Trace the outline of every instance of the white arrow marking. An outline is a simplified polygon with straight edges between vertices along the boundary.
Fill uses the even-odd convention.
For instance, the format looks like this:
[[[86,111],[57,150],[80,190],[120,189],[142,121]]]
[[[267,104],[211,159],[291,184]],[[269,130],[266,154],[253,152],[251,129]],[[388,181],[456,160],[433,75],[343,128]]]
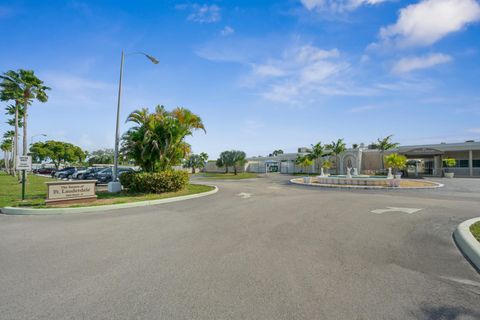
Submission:
[[[388,212],[400,212],[410,214],[412,214],[421,210],[423,209],[419,208],[410,208],[392,207],[387,207],[387,209],[378,209],[370,211],[373,213],[380,214],[382,214]]]
[[[243,192],[236,195],[240,197],[243,199],[250,198],[251,196],[251,194],[249,193],[245,193]]]

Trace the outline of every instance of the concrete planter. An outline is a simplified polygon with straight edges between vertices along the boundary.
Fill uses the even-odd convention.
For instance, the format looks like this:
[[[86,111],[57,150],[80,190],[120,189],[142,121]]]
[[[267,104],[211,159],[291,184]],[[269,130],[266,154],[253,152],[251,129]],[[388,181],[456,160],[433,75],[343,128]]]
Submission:
[[[446,178],[453,178],[454,176],[454,172],[445,172],[444,174]]]

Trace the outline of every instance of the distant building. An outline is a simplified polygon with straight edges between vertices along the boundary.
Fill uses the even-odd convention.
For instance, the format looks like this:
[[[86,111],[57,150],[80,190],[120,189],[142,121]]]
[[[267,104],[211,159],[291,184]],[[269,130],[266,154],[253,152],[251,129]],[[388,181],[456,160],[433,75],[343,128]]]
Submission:
[[[406,172],[409,176],[442,176],[444,171],[443,162],[442,160],[446,158],[453,158],[457,160],[457,165],[449,170],[459,177],[480,177],[480,142],[471,141],[467,141],[462,143],[445,143],[424,145],[402,146],[385,152],[386,155],[395,152],[405,155],[409,160]],[[302,168],[296,164],[297,157],[305,155],[309,152],[309,148],[298,148],[298,153],[285,153],[277,156],[259,157],[255,157],[247,158],[248,162],[242,170],[249,172],[260,173],[277,172],[289,174],[296,173],[319,173],[322,160],[315,162],[310,168]],[[382,155],[380,150],[368,148],[360,145],[361,147],[348,149],[337,157],[330,157],[330,161],[334,163],[330,172],[335,173],[337,164],[339,174],[344,174],[347,167],[358,168],[360,173],[371,174],[382,169]],[[211,170],[215,170],[222,171],[212,167]]]

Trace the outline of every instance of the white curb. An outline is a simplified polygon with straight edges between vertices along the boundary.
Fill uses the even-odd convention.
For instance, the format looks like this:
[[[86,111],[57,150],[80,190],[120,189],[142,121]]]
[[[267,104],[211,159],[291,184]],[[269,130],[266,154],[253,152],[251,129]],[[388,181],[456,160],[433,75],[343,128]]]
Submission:
[[[480,221],[480,217],[467,220],[458,225],[454,233],[454,238],[458,246],[463,253],[480,272],[480,243],[472,234],[470,230],[470,226],[475,223]]]
[[[9,215],[50,215],[63,214],[78,213],[95,212],[119,209],[139,207],[155,205],[180,201],[202,197],[214,194],[219,191],[217,186],[211,186],[215,189],[205,192],[196,194],[181,196],[163,199],[143,201],[108,205],[103,205],[86,207],[64,208],[54,208],[38,209],[32,208],[10,207],[1,208],[1,213]]]
[[[434,189],[444,187],[444,184],[439,183],[431,181],[427,181],[433,184],[432,186],[408,187],[394,187],[380,186],[358,185],[343,185],[327,184],[309,183],[305,183],[300,179],[304,178],[295,178],[290,180],[290,183],[299,185],[315,187],[329,188],[344,189],[365,189],[388,190],[401,190],[424,189]]]

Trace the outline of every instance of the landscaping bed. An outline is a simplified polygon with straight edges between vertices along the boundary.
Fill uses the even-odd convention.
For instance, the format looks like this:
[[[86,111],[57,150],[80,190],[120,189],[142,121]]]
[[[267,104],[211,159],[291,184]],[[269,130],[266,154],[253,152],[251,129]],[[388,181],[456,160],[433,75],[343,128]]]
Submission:
[[[475,223],[470,226],[470,230],[474,237],[480,242],[480,221]]]

